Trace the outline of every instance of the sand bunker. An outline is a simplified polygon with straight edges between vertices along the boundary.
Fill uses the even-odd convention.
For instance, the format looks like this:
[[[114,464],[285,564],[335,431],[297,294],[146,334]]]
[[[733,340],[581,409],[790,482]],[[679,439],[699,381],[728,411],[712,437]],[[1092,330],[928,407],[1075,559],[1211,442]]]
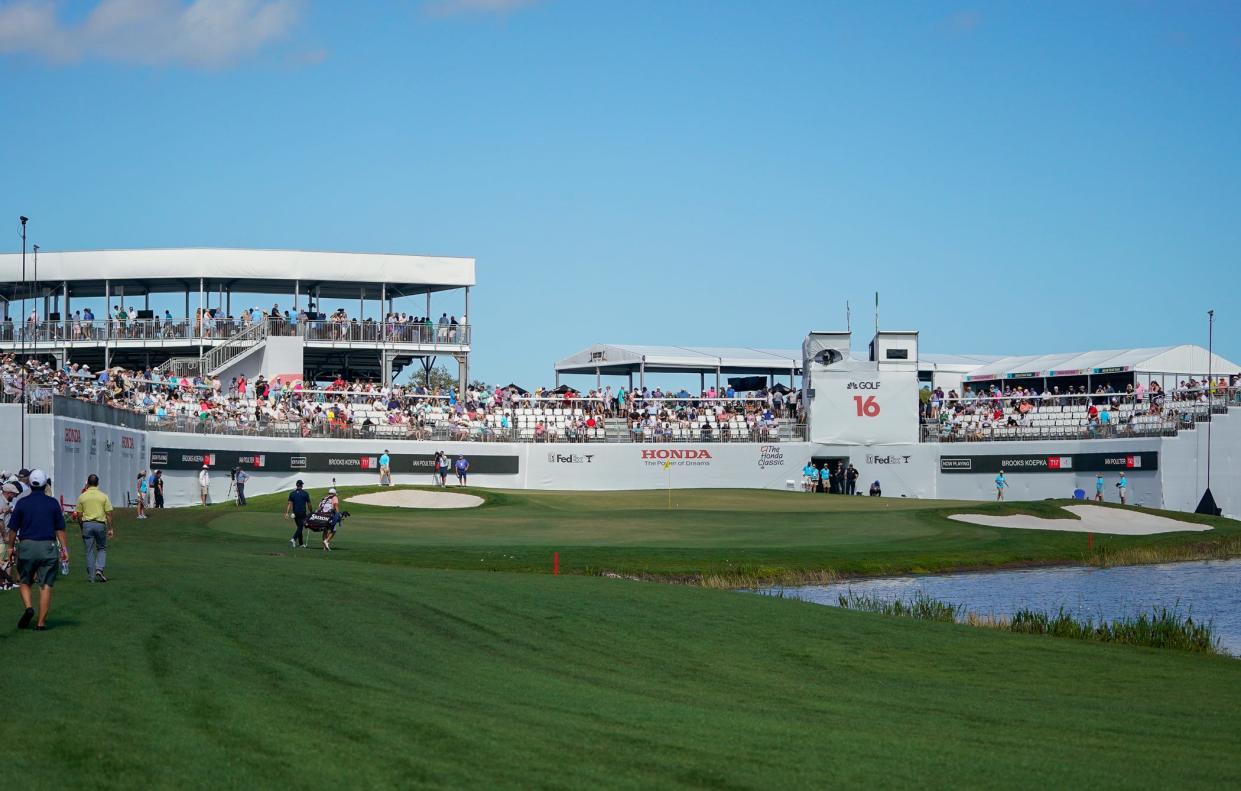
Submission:
[[[479,496],[455,493],[403,489],[358,495],[347,499],[346,503],[354,503],[392,507],[422,509],[456,509],[477,507],[485,501]]]
[[[953,520],[992,527],[1048,530],[1123,535],[1148,535],[1161,533],[1187,531],[1199,532],[1212,529],[1206,525],[1181,521],[1132,510],[1085,505],[1073,505],[1064,507],[1072,513],[1079,516],[1081,520],[1048,519],[1027,515],[996,516],[972,514],[956,514],[948,517]]]

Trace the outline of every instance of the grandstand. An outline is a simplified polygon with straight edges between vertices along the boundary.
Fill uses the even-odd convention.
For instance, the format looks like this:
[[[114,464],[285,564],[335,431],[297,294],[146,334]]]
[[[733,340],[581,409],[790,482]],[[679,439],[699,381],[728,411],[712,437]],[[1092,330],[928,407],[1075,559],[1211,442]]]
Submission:
[[[469,384],[468,361],[473,339],[467,310],[474,274],[472,259],[282,251],[156,250],[41,255],[39,284],[0,280],[0,417],[5,434],[33,420],[24,445],[0,446],[0,467],[35,463],[75,478],[89,465],[112,487],[125,492],[137,468],[165,469],[170,503],[194,503],[200,466],[251,468],[253,493],[286,489],[298,477],[313,485],[368,482],[376,448],[391,450],[394,474],[418,477],[436,451],[472,456],[472,479],[484,485],[530,488],[615,489],[661,486],[799,488],[805,463],[837,473],[853,466],[863,481],[881,481],[885,496],[986,498],[994,470],[1013,469],[1014,498],[1064,496],[1099,472],[1129,465],[1135,501],[1191,511],[1209,475],[1204,423],[1228,452],[1215,458],[1220,475],[1241,475],[1241,366],[1193,345],[1018,357],[920,354],[918,332],[879,331],[860,355],[849,332],[811,332],[800,350],[596,344],[555,363],[556,387]],[[395,376],[416,362],[426,370],[443,354],[458,360],[457,386]],[[463,312],[435,318],[434,294],[459,290]],[[236,308],[273,293],[289,294],[269,309]],[[684,384],[663,389],[648,377],[687,377]],[[1241,499],[1228,490],[1220,502],[1241,511]],[[592,380],[583,390],[561,383],[562,377]],[[173,293],[183,296],[179,317],[167,308]],[[17,272],[15,256],[5,256],[3,272]],[[153,294],[165,304],[163,315],[149,305]],[[341,303],[357,297],[357,312]]]
[[[52,359],[62,368],[75,361],[97,371],[115,366],[203,377],[265,374],[289,379],[364,378],[387,382],[415,360],[428,370],[441,355],[456,360],[460,384],[467,381],[472,329],[468,322],[470,288],[475,284],[473,259],[406,255],[227,249],[162,249],[67,252],[43,252],[27,264],[29,279],[22,280],[21,255],[0,255],[1,351]],[[433,295],[460,291],[461,316],[435,318]],[[184,296],[176,311],[152,309],[152,295],[169,304],[171,295]],[[253,309],[258,299],[277,295],[277,305]]]

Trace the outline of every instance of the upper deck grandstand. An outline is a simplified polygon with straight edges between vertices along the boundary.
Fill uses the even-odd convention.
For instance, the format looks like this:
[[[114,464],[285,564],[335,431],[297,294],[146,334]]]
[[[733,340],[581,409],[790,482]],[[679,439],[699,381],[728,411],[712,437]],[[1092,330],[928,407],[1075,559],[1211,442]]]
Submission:
[[[254,358],[275,345],[269,338],[297,338],[299,342],[280,344],[282,374],[315,379],[339,375],[389,380],[415,360],[429,367],[437,356],[447,355],[457,360],[460,383],[466,382],[472,333],[468,320],[470,288],[475,284],[474,259],[413,255],[229,249],[148,249],[43,253],[23,259],[19,254],[0,255],[0,351],[55,359],[62,368],[75,361],[97,371],[115,366],[198,377],[226,376],[246,358]],[[460,291],[461,313],[437,313],[433,294]],[[165,308],[152,307],[153,294]]]

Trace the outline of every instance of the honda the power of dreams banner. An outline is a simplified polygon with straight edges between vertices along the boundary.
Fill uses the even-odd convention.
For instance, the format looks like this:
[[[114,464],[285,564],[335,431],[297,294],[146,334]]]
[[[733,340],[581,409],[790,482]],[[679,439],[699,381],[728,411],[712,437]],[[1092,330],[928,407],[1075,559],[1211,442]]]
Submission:
[[[911,371],[876,370],[873,365],[866,370],[849,370],[845,364],[828,366],[814,365],[812,372],[813,397],[810,404],[811,440],[818,443],[850,445],[906,444],[918,442],[918,386],[916,373]]]

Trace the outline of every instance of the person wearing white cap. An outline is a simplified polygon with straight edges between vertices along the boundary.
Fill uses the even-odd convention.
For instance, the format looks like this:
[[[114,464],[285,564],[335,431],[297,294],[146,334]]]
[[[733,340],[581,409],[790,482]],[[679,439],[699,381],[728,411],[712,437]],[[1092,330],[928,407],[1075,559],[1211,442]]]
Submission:
[[[328,490],[327,496],[321,502],[319,506],[319,512],[330,511],[330,522],[323,532],[323,546],[325,551],[332,551],[331,542],[334,538],[337,526],[341,519],[339,505],[339,500],[336,489],[333,487]]]
[[[46,473],[37,469],[30,473],[30,495],[17,504],[11,517],[6,542],[10,548],[17,542],[19,552],[18,567],[21,596],[25,609],[18,623],[18,628],[28,628],[35,615],[32,605],[31,588],[35,583],[41,586],[39,615],[35,630],[43,630],[51,605],[52,588],[56,582],[58,561],[67,563],[69,559],[63,510],[56,500],[43,492],[48,480]]]
[[[205,462],[200,471],[198,478],[200,493],[200,503],[205,506],[208,505],[210,478],[209,467]]]

